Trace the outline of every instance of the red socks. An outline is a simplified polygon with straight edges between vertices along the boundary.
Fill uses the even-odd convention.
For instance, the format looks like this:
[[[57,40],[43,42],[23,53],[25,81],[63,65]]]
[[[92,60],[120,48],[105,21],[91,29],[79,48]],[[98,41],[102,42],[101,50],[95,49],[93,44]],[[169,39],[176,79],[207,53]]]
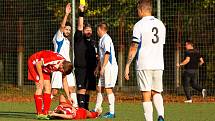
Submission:
[[[42,95],[36,95],[35,93],[34,97],[36,106],[37,114],[43,114],[47,115],[50,108],[51,100],[51,94],[44,93],[42,97]],[[42,112],[42,105],[44,101],[44,109]]]
[[[43,96],[44,105],[44,109],[43,113],[46,115],[47,115],[50,108],[51,100],[51,94],[44,93]]]
[[[43,98],[42,95],[36,95],[35,93],[34,98],[36,106],[37,114],[43,114],[42,109]]]

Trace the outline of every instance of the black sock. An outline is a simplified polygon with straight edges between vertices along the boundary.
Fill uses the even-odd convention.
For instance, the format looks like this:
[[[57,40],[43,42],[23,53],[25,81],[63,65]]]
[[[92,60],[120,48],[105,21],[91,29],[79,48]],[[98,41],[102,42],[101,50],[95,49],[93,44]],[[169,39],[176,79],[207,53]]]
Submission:
[[[85,99],[85,95],[81,94],[77,94],[77,96],[78,106],[82,108],[85,108],[85,103],[86,103]]]
[[[89,110],[89,102],[90,96],[91,95],[87,94],[85,96],[85,109],[88,110]]]

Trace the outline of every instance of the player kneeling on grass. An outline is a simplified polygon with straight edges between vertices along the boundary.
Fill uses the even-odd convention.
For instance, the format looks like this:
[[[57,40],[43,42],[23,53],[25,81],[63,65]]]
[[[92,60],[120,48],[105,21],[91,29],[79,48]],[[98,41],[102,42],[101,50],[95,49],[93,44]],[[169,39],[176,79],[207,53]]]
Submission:
[[[91,112],[83,108],[75,107],[74,108],[73,104],[62,95],[60,97],[59,104],[54,110],[54,111],[49,112],[49,115],[51,119],[79,119],[96,118],[100,115],[100,114],[99,110],[98,112]]]
[[[57,53],[52,51],[45,50],[43,51],[37,52],[32,55],[28,60],[28,80],[33,80],[35,83],[36,87],[36,91],[34,95],[35,103],[36,104],[37,116],[38,119],[48,119],[47,115],[50,108],[51,100],[51,89],[50,78],[50,74],[55,71],[60,71],[62,74],[63,79],[63,84],[65,92],[69,100],[71,101],[71,99],[69,93],[68,85],[65,76],[71,73],[73,68],[72,63],[65,60],[61,55]],[[44,108],[42,111],[42,106],[44,102]],[[43,92],[43,96],[42,94]]]

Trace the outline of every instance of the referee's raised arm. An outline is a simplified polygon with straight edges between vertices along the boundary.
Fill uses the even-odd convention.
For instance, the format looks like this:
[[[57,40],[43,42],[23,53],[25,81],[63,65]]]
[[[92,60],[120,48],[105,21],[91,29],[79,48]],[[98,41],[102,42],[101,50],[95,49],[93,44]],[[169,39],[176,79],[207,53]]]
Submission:
[[[84,21],[84,6],[82,5],[79,6],[79,11],[78,24],[78,28],[76,28],[80,31],[83,31]]]

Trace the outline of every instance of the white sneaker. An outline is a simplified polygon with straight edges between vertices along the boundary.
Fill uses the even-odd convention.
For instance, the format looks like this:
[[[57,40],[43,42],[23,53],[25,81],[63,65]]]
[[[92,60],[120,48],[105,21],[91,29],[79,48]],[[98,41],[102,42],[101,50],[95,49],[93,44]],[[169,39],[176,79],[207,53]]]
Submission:
[[[202,89],[202,97],[205,98],[207,94],[206,89]]]
[[[186,100],[183,102],[188,103],[192,103],[192,100]]]

